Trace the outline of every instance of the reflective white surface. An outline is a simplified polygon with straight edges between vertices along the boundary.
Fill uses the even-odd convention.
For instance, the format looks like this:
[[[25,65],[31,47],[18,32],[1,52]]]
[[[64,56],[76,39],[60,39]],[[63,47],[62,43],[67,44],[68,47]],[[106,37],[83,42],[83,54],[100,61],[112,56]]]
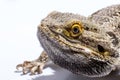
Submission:
[[[32,60],[38,57],[42,50],[36,36],[37,26],[40,22],[41,19],[47,16],[47,14],[54,10],[62,12],[68,12],[80,14],[86,16],[87,16],[101,8],[114,4],[120,4],[120,0],[93,0],[95,1],[87,0],[43,0],[0,0],[0,72],[1,80],[45,80],[81,80],[81,78],[77,76],[77,77],[69,72],[63,69],[59,68],[55,71],[58,71],[56,72],[50,68],[46,68],[43,72],[43,74],[39,75],[31,76],[27,75],[21,76],[20,73],[13,72],[16,71],[15,67],[18,63],[22,63],[25,60]]]

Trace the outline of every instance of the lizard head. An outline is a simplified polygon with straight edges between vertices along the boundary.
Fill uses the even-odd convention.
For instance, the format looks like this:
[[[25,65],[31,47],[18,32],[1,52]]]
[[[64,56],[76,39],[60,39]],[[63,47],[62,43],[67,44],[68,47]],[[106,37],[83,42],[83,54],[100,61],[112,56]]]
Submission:
[[[41,21],[41,23],[38,28],[38,32],[37,35],[40,42],[44,49],[47,53],[53,62],[64,68],[69,70],[74,73],[79,74],[81,74],[92,77],[98,77],[107,75],[115,68],[113,64],[113,60],[115,57],[114,52],[115,54],[115,50],[111,47],[111,42],[110,44],[109,38],[105,33],[104,29],[99,28],[98,25],[94,24],[89,20],[88,21],[86,17],[80,15],[76,15],[71,13],[64,13],[56,12],[52,12],[45,18]]]

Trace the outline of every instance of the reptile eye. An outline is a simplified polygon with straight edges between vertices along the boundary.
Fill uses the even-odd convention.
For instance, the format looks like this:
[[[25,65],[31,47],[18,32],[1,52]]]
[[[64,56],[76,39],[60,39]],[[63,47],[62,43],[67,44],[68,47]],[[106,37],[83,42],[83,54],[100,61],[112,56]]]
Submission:
[[[76,34],[80,32],[79,30],[79,27],[80,26],[76,25],[72,27],[72,31],[75,35]]]
[[[81,33],[82,35],[83,29],[82,25],[75,23],[77,24],[73,24],[71,28],[71,36],[74,37],[78,37]]]

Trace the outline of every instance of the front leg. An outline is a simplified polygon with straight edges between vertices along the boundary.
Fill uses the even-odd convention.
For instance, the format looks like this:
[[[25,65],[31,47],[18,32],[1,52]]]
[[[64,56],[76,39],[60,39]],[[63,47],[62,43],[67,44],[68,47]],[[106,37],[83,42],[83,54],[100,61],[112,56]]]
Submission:
[[[29,72],[32,74],[30,75],[34,75],[36,73],[40,74],[41,72],[42,74],[42,71],[45,65],[49,60],[48,56],[44,50],[39,57],[40,58],[35,59],[37,60],[29,61],[25,61],[21,64],[18,64],[16,67],[16,69],[19,69],[19,67],[22,67],[23,71],[22,69],[23,74],[25,74]]]

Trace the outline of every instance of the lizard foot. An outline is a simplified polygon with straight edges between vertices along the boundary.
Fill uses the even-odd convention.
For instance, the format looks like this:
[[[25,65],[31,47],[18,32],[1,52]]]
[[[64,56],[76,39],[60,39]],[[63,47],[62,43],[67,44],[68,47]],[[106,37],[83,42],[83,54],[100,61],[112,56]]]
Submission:
[[[23,74],[26,74],[30,72],[31,74],[29,75],[33,75],[37,73],[39,74],[42,73],[43,68],[45,64],[46,63],[43,63],[35,61],[24,61],[23,64],[18,64],[16,67],[17,71],[21,66]]]

